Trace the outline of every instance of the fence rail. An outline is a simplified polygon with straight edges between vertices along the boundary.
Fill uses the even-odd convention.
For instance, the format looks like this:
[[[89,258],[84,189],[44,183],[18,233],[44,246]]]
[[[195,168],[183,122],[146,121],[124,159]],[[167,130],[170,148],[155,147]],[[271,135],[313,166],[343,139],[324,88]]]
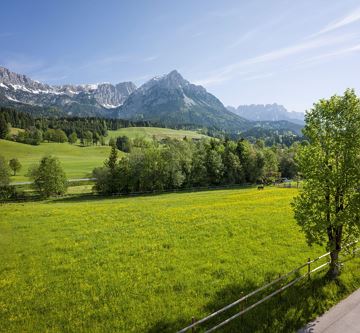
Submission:
[[[195,328],[213,318],[237,305],[255,295],[275,284],[279,282],[284,280],[290,276],[298,272],[303,268],[308,267],[308,269],[306,273],[292,280],[285,285],[266,296],[248,307],[237,313],[233,315],[227,319],[205,331],[205,333],[213,332],[220,328],[224,326],[233,320],[241,316],[252,309],[300,281],[307,277],[310,278],[311,274],[321,270],[330,264],[330,260],[312,269],[310,265],[326,257],[330,256],[330,252],[328,252],[312,260],[309,258],[307,262],[299,266],[291,271],[268,283],[244,296],[230,304],[207,316],[199,320],[195,321],[193,320],[192,324],[178,331],[177,333],[185,333],[191,329],[193,333]],[[348,248],[353,245],[354,245],[359,241],[355,241],[344,246],[344,249]],[[355,254],[360,248],[355,248],[357,249],[353,249],[352,254]]]

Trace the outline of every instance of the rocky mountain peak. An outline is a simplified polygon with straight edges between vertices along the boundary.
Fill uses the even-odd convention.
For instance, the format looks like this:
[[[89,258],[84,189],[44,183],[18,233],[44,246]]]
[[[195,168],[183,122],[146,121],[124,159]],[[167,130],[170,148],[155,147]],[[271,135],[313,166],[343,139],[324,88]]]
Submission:
[[[7,85],[11,86],[16,89],[21,89],[44,90],[51,90],[51,87],[49,85],[38,82],[27,77],[26,75],[20,74],[13,72],[6,68],[0,66],[0,83],[7,86]]]
[[[189,84],[189,82],[185,80],[177,70],[174,70],[172,71],[163,77],[163,81],[165,85],[169,88],[176,88],[184,86]]]
[[[68,112],[73,113],[73,109],[88,108],[99,110],[114,108],[123,104],[126,99],[132,92],[136,90],[136,86],[131,82],[124,82],[113,85],[109,83],[93,84],[75,84],[56,85],[52,86],[35,81],[24,75],[13,72],[4,67],[0,67],[0,91],[9,101],[40,106],[52,106],[64,109]]]

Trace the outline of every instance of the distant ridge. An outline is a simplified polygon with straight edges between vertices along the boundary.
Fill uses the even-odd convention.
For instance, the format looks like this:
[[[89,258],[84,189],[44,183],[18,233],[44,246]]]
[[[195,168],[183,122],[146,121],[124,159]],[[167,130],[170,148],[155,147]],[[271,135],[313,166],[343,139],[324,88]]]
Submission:
[[[33,106],[48,107],[54,107],[64,112],[69,115],[82,115],[80,116],[95,115],[104,116],[109,115],[108,109],[115,108],[123,104],[126,99],[136,88],[135,84],[131,82],[125,82],[114,85],[107,83],[96,84],[74,85],[53,86],[35,81],[24,75],[12,72],[6,68],[0,66],[0,101],[8,101],[8,104],[25,104]]]
[[[279,121],[284,120],[296,123],[302,125],[304,124],[304,113],[296,112],[290,112],[282,105],[274,103],[272,104],[267,104],[265,105],[261,104],[241,105],[236,108],[230,106],[226,107],[232,112],[246,119],[253,121]]]
[[[33,80],[25,75],[15,73],[4,67],[0,67],[0,106],[10,106],[22,111],[31,113],[35,115],[64,117],[69,116],[77,116],[82,117],[89,116],[117,118],[138,121],[147,121],[169,127],[211,128],[212,130],[229,132],[241,135],[256,127],[256,134],[265,131],[290,132],[296,135],[300,134],[303,123],[302,115],[294,112],[289,112],[282,106],[277,104],[240,106],[236,109],[231,107],[226,108],[218,98],[206,91],[204,87],[193,84],[183,78],[179,72],[174,70],[167,74],[155,77],[145,83],[138,88],[131,82],[123,82],[115,85],[108,83],[74,85],[70,84],[60,85],[50,85]],[[299,125],[294,127],[294,123]]]

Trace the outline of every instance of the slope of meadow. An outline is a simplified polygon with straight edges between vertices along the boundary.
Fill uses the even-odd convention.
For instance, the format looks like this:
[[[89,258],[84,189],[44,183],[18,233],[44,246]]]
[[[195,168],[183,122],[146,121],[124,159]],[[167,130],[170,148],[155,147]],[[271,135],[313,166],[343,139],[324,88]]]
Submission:
[[[290,204],[296,189],[267,188],[263,191],[244,189],[172,194],[127,198],[82,200],[78,198],[40,202],[2,205],[0,222],[0,332],[173,332],[187,324],[192,316],[199,318],[225,305],[283,273],[323,253],[324,249],[317,246],[309,248],[293,219]],[[311,281],[291,288],[273,301],[253,310],[244,317],[225,328],[225,332],[291,332],[330,306],[359,285],[359,278],[351,275],[359,270],[359,260],[353,260],[345,264],[345,270],[338,284],[325,284],[320,274]]]
[[[94,167],[102,166],[110,151],[110,146],[95,146],[83,147],[76,145],[72,145],[68,143],[42,143],[38,146],[34,146],[5,140],[0,140],[0,154],[8,160],[12,158],[18,158],[22,166],[22,168],[16,177],[11,177],[11,181],[14,182],[28,180],[26,176],[27,171],[30,166],[39,162],[42,157],[48,155],[52,155],[58,157],[69,179],[74,178],[80,178],[88,176],[92,171]]]
[[[184,130],[178,130],[166,128],[148,127],[131,127],[127,128],[122,128],[118,130],[114,131],[108,131],[109,138],[111,137],[126,136],[132,139],[137,137],[141,137],[147,139],[151,139],[154,137],[158,140],[165,138],[170,138],[183,139],[185,136],[190,139],[199,139],[207,136],[198,133],[194,131]]]

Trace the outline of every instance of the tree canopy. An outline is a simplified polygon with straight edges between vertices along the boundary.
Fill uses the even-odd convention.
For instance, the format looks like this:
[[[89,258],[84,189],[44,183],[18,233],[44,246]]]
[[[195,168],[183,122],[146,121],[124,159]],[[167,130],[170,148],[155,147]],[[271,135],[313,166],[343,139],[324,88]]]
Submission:
[[[338,260],[338,256],[344,242],[348,243],[359,237],[360,225],[360,101],[353,90],[347,90],[343,96],[334,96],[327,100],[320,100],[306,115],[306,125],[303,132],[309,141],[309,145],[302,147],[298,156],[299,167],[305,179],[304,189],[294,201],[295,218],[305,234],[309,244],[317,243],[321,244],[326,243],[331,255],[331,261],[329,275],[334,278],[340,273]]]
[[[44,197],[48,197],[57,195],[61,195],[65,193],[67,188],[67,182],[65,173],[63,170],[59,161],[56,157],[51,156],[47,156],[42,158],[39,165],[34,167],[30,172],[30,176],[33,181],[33,186],[40,195]]]
[[[9,166],[12,171],[13,171],[13,175],[16,176],[17,171],[19,171],[22,167],[22,166],[18,159],[16,158],[12,158],[9,162]]]

